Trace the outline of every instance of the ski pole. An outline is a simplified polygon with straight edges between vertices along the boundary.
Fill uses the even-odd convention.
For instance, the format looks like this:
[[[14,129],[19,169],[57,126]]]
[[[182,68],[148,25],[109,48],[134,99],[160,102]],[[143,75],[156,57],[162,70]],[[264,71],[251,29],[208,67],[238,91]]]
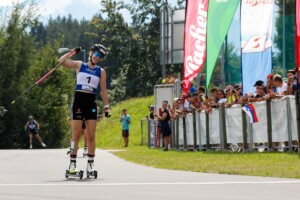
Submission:
[[[29,92],[30,90],[41,82],[45,79],[51,74],[60,66],[68,59],[79,52],[80,52],[80,47],[76,48],[75,47],[74,51],[71,51],[69,55],[66,59],[61,62],[47,73],[41,78],[37,81],[30,87],[26,90],[13,101],[11,103],[13,104],[19,99]]]

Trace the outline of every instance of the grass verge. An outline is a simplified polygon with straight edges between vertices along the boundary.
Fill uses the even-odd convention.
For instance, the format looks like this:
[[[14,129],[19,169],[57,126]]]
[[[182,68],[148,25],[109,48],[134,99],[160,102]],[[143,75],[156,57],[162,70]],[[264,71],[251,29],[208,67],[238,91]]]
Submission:
[[[114,153],[119,157],[127,160],[133,162],[147,166],[158,168],[189,171],[208,173],[227,174],[257,176],[271,177],[292,178],[300,178],[300,162],[299,155],[295,153],[294,154],[284,153],[242,153],[220,152],[192,152],[172,151],[164,152],[160,149],[150,149],[145,146],[137,146],[128,148],[124,151]]]

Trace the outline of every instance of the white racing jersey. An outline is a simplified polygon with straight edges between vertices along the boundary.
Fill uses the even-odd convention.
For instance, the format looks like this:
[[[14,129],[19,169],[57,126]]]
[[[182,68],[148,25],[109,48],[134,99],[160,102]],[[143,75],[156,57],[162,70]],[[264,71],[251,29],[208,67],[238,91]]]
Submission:
[[[88,67],[87,63],[82,63],[79,73],[77,73],[77,80],[76,91],[88,91],[94,93],[96,93],[100,80],[101,76],[101,67],[96,65],[95,69],[94,67],[93,69]]]
[[[36,128],[36,124],[34,120],[30,120],[28,124],[29,129],[35,129]]]

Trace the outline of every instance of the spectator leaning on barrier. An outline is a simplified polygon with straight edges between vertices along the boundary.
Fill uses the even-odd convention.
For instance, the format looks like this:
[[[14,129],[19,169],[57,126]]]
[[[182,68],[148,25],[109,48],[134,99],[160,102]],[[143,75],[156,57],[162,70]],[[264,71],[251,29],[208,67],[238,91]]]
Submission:
[[[274,86],[277,88],[273,91],[275,92],[271,92],[265,97],[268,99],[274,99],[281,98],[287,94],[287,84],[285,82],[284,83],[282,78],[279,74],[275,74],[274,76],[273,74],[273,78]]]
[[[223,90],[218,90],[218,94],[217,92],[219,100],[217,104],[219,105],[217,106],[221,106],[221,104],[226,104],[227,103],[227,99]]]
[[[285,94],[290,95],[294,94],[294,91],[296,91],[297,81],[295,77],[295,71],[293,70],[288,70],[287,73],[287,93]]]
[[[198,96],[203,95],[205,95],[205,87],[203,86],[199,86],[197,90],[197,92]]]
[[[289,70],[286,72],[287,78],[291,77],[294,78],[295,74],[295,70]]]
[[[178,104],[177,102],[178,105],[175,110],[176,114],[177,115],[178,115],[182,114],[183,108],[183,98],[181,97],[178,98]]]
[[[164,75],[166,76],[162,79],[162,84],[166,84],[167,83],[169,79],[168,75]]]
[[[190,106],[190,102],[192,98],[192,94],[190,93],[188,93],[185,100],[184,99],[183,110],[184,113],[191,112],[192,110],[192,108]]]
[[[211,108],[217,108],[218,107],[214,100],[214,97],[211,96],[207,98],[207,101]]]
[[[175,82],[181,82],[180,78],[178,74],[176,74],[174,75],[175,79]]]
[[[231,85],[227,85],[224,92],[225,92],[226,98],[227,98],[227,102],[226,107],[229,107],[236,103],[235,91],[233,90],[233,86]]]
[[[241,103],[242,101],[242,84],[238,84],[233,87],[235,92],[236,102],[237,103]]]
[[[211,92],[211,96],[214,100],[215,106],[217,104],[219,100],[218,95],[218,89],[217,88],[213,88],[209,91]]]
[[[264,90],[265,86],[264,88],[264,82],[260,80],[259,80],[255,83],[254,87],[256,87],[256,89],[255,93],[251,96],[249,97],[248,101],[250,102],[254,102],[261,101],[265,100],[265,95],[266,95]]]
[[[172,74],[171,73],[169,80],[168,79],[168,84],[174,84],[175,80],[175,76]]]
[[[195,110],[198,111],[201,109],[201,103],[198,97],[198,94],[196,93],[194,93],[190,96],[192,96],[190,100],[190,107]]]
[[[274,84],[273,78],[273,74],[269,74],[266,78],[267,78],[266,91],[264,91],[268,94],[271,93],[275,93],[277,92],[276,87]]]
[[[176,110],[178,107],[178,101],[179,97],[178,99],[177,97],[173,99],[173,101],[172,105],[170,109],[170,115],[171,119],[176,119]]]
[[[292,92],[295,96],[296,94],[297,88],[299,91],[300,87],[300,76],[298,73],[298,77],[295,77],[295,80],[292,86],[292,90],[293,90]]]
[[[273,78],[274,84],[277,88],[277,95],[281,95],[280,96],[286,95],[287,91],[287,84],[284,82],[283,81],[282,77],[278,74],[274,75]]]

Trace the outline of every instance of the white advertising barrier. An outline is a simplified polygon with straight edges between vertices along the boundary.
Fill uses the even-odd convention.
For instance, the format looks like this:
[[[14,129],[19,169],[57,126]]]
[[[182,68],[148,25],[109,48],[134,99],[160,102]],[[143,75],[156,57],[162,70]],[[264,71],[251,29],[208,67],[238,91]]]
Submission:
[[[199,137],[200,135],[201,144],[204,145],[206,144],[206,115],[204,111],[203,112],[196,114],[199,115],[200,119],[199,121],[200,123],[198,127],[199,129],[197,130],[198,136]]]
[[[284,99],[280,99],[272,101],[271,105],[271,109],[272,127],[272,141],[275,142],[288,141],[288,130],[287,121],[288,117],[287,112],[286,98],[282,98]]]
[[[179,139],[178,143],[179,145],[183,145],[184,144],[184,140],[183,127],[183,118],[181,117],[179,117],[179,130],[178,131],[179,135]]]
[[[192,145],[194,144],[193,133],[193,115],[191,114],[187,114],[186,117],[186,126],[187,140],[187,144]]]
[[[292,140],[298,140],[297,129],[297,125],[296,110],[296,106],[295,102],[296,100],[295,96],[289,96],[290,104],[289,103],[291,110],[291,115],[290,113],[291,119],[291,126],[292,136]]]
[[[186,122],[186,128],[187,140],[187,144],[189,145],[193,145],[193,118],[192,114],[187,114],[185,118]],[[181,116],[179,119],[179,145],[184,145],[184,138],[183,123],[183,119]]]
[[[217,109],[212,109],[212,110],[209,114],[209,138],[210,144],[220,144],[220,134],[219,117],[219,110]]]
[[[186,122],[186,127],[187,141],[187,145],[194,145],[193,127],[193,116],[190,112],[189,114],[187,114],[185,118]],[[181,116],[179,119],[179,145],[183,145],[184,144],[184,140],[183,123],[183,119]],[[199,144],[199,140],[197,140],[197,144]],[[200,123],[197,123],[196,121],[196,126]],[[197,130],[197,135],[199,132],[197,128]],[[196,116],[196,120],[197,120],[197,114]],[[198,134],[197,137],[199,137]]]
[[[267,102],[264,101],[260,102],[253,103],[251,104],[255,107],[257,118],[258,118],[258,122],[252,124],[253,130],[253,142],[255,143],[259,143],[268,142],[267,122],[267,120],[266,103]],[[251,120],[248,117],[247,115],[247,120]],[[248,134],[248,142],[249,140],[249,132]]]
[[[291,119],[291,124],[292,140],[297,140],[297,124],[296,115],[295,96],[288,96],[288,97],[271,101],[272,135],[272,142],[279,142],[288,141],[288,117]],[[226,108],[225,114],[226,118],[226,123],[227,143],[243,143],[242,120],[242,114],[241,105],[235,105],[230,108]],[[267,121],[266,102],[266,101],[253,103],[259,122],[252,124],[252,134],[254,143],[264,143],[268,142]],[[210,144],[220,144],[219,109],[213,109],[209,114],[209,138]],[[200,139],[202,145],[206,145],[206,116],[204,110],[200,113],[197,113],[196,118],[197,142],[198,146]],[[186,121],[187,145],[194,145],[193,138],[193,119],[192,114],[187,114]],[[179,119],[179,145],[183,145],[184,141],[183,134],[183,127],[182,118]],[[286,98],[289,98],[290,103],[289,103],[291,114],[288,116]],[[249,130],[247,127],[248,144],[250,140],[250,135]],[[249,120],[247,115],[247,120]]]
[[[225,112],[226,124],[226,128],[227,142],[230,143],[241,143],[243,142],[242,123],[242,116],[241,105],[234,105],[230,108],[226,108]]]

